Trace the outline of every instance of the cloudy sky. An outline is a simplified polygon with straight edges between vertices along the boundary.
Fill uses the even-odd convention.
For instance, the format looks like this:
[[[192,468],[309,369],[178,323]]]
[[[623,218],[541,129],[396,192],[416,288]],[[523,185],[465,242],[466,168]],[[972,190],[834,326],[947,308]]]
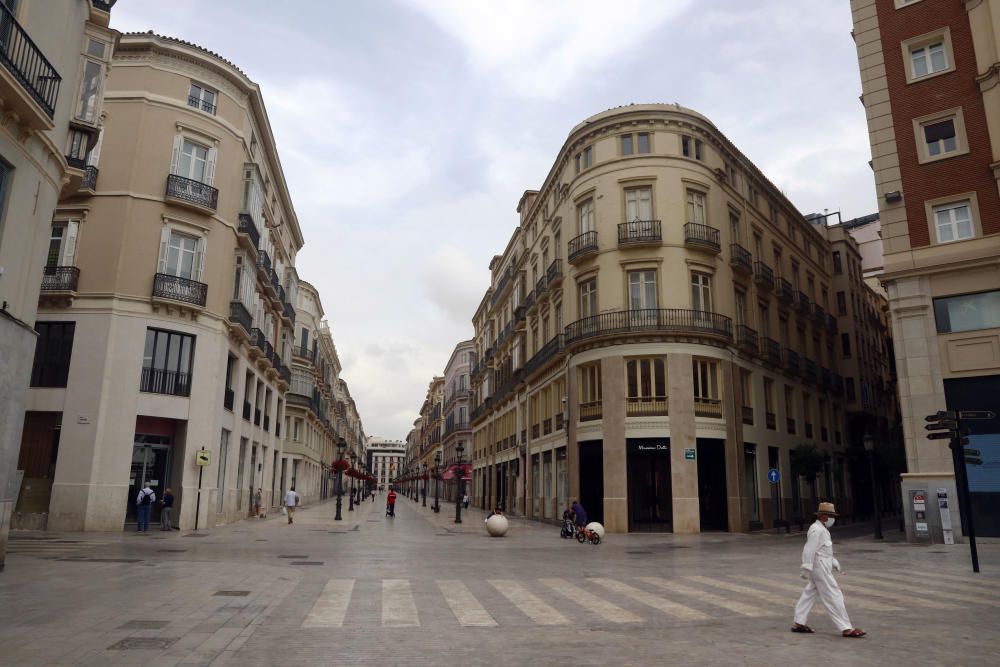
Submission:
[[[369,435],[404,438],[422,402],[430,377],[441,372],[456,342],[472,337],[471,317],[489,282],[489,259],[503,249],[518,219],[514,209],[523,190],[539,187],[571,128],[589,115],[627,103],[676,102],[704,113],[804,212],[840,210],[846,219],[874,212],[876,207],[849,6],[844,0],[491,0],[171,0],[124,0],[113,8],[112,26],[122,31],[153,31],[188,40],[225,56],[260,84],[306,243],[297,260],[299,275],[319,288],[351,391]]]

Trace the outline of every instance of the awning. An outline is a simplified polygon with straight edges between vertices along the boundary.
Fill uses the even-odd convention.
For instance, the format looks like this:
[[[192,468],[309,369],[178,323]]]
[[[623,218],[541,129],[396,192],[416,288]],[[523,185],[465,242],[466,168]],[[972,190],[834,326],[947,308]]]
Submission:
[[[465,463],[463,464],[453,464],[448,466],[441,474],[442,479],[447,480],[455,479],[460,474],[463,481],[472,481],[472,463]]]

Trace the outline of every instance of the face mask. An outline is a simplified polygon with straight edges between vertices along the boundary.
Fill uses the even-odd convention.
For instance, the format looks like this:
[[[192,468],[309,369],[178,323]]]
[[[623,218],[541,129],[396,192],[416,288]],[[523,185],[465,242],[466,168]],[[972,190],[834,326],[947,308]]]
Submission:
[[[835,523],[835,518],[833,517],[828,517],[823,521],[823,525],[828,528],[828,529],[833,527]]]

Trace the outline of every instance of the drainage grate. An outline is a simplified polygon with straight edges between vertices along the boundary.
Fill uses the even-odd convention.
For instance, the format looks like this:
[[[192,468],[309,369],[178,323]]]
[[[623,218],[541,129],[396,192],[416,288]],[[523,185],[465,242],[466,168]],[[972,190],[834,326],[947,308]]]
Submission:
[[[308,558],[308,555],[280,555],[277,557],[284,559],[303,559]]]
[[[122,630],[145,629],[160,629],[169,625],[170,621],[152,620],[132,620],[118,627],[117,629]]]
[[[142,562],[142,559],[113,558],[112,558],[86,558],[82,559],[78,559],[82,562],[111,563],[138,563]]]
[[[183,536],[184,537],[190,537],[201,538],[208,537],[207,533],[189,533]]]
[[[214,596],[223,596],[240,597],[244,597],[249,595],[251,591],[226,590],[214,592]]]
[[[107,650],[162,650],[168,648],[179,639],[178,637],[170,638],[159,638],[131,637],[123,639],[108,647]]]
[[[188,550],[186,549],[163,549],[162,551],[166,553],[184,553]]]
[[[651,551],[625,551],[626,554],[635,555],[650,555],[654,553]]]
[[[324,562],[320,561],[292,561],[291,564],[294,565],[324,565]]]
[[[269,540],[265,539],[255,539],[256,542],[266,542]]]

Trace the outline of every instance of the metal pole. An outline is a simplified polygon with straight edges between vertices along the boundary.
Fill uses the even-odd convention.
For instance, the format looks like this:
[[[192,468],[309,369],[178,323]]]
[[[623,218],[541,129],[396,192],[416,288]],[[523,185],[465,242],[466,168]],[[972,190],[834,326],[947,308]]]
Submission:
[[[969,495],[968,483],[962,446],[958,440],[952,440],[951,445],[956,482],[958,492],[963,531],[969,541],[973,572],[979,573],[980,569],[971,508],[971,499]]]
[[[337,489],[336,512],[334,520],[338,521],[342,520],[342,490],[343,492],[342,483],[342,471],[338,470],[336,479]]]
[[[198,490],[196,500],[196,514],[194,530],[199,530],[200,503],[202,486],[202,479],[204,468],[204,466],[199,466],[199,471]]]
[[[876,484],[876,478],[874,470],[874,452],[870,450],[868,453],[873,505],[874,539],[879,540],[883,539],[880,516],[880,507]]]
[[[354,496],[355,492],[354,483],[354,478],[352,475],[351,482],[351,486],[349,502],[349,511],[354,511]]]

